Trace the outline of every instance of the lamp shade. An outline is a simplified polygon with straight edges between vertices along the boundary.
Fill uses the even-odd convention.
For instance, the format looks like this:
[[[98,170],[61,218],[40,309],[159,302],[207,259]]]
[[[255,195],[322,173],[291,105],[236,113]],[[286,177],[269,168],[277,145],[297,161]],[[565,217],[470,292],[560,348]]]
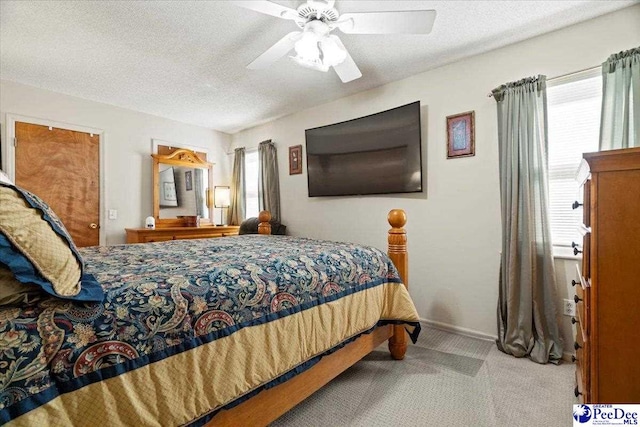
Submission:
[[[230,206],[230,187],[226,186],[214,186],[214,207],[219,208],[226,208]]]

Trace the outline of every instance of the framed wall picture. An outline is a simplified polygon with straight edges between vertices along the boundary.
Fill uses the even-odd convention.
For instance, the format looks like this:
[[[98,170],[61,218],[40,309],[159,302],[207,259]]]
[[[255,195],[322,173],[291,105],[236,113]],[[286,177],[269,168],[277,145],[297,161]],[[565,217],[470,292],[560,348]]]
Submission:
[[[471,111],[446,117],[447,125],[447,159],[462,157],[475,156],[475,136],[474,111]]]
[[[302,145],[297,145],[289,147],[289,175],[298,174],[302,174]]]

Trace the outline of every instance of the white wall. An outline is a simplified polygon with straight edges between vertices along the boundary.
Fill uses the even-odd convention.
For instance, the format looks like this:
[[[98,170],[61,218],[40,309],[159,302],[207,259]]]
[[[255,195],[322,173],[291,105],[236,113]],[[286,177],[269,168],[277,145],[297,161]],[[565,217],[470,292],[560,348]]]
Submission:
[[[315,107],[233,135],[233,146],[255,147],[261,140],[272,139],[278,145],[282,202],[282,220],[292,234],[375,245],[380,248],[386,248],[386,215],[391,208],[402,208],[407,212],[410,259],[410,290],[422,318],[489,335],[496,336],[496,315],[501,227],[500,212],[496,105],[487,95],[490,90],[503,83],[538,74],[552,77],[599,65],[612,53],[640,45],[640,4],[605,16],[417,75],[323,105]],[[423,131],[423,160],[427,193],[417,197],[412,195],[324,198],[307,198],[306,164],[302,175],[288,176],[288,146],[305,143],[304,130],[362,116],[412,102],[421,100]],[[446,160],[446,116],[475,109],[476,131],[476,157]],[[571,263],[560,262],[559,277],[570,277]],[[564,280],[559,280],[559,296],[573,295]],[[565,316],[563,326],[565,337],[570,340],[570,326]]]
[[[3,145],[6,140],[6,113],[104,130],[104,134],[106,198],[103,209],[118,209],[118,220],[106,220],[101,226],[106,228],[106,244],[124,243],[125,239],[125,228],[143,226],[144,218],[153,214],[152,205],[152,158],[152,137],[171,142],[178,146],[196,146],[208,149],[210,154],[209,161],[214,163],[214,185],[228,185],[230,174],[229,157],[226,152],[231,142],[230,135],[209,129],[185,124],[151,115],[57,93],[8,81],[0,81],[0,115]]]
[[[580,261],[568,259],[556,259],[555,266],[558,295],[558,310],[562,315],[563,299],[573,299],[576,291],[571,285],[571,280],[580,280],[575,266],[581,265]],[[571,317],[561,316],[563,320],[561,323],[561,333],[567,344],[564,349],[564,353],[574,353],[573,345],[576,327],[571,324]]]

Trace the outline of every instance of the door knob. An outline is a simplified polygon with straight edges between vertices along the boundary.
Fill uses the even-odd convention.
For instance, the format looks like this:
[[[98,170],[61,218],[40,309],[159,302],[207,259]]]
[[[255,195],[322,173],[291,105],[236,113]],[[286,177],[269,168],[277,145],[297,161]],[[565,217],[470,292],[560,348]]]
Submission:
[[[99,228],[98,224],[94,223],[90,223],[92,224],[89,224],[89,228],[93,229],[97,229]]]

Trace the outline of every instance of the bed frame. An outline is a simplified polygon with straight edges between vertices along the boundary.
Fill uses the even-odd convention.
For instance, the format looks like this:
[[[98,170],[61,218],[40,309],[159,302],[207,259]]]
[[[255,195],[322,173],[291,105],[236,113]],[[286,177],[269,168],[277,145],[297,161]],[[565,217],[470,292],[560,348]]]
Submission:
[[[220,411],[206,426],[265,426],[278,418],[357,362],[387,340],[389,341],[389,350],[393,359],[400,360],[404,358],[407,347],[407,334],[403,325],[389,325],[376,328],[372,333],[363,335],[332,354],[325,356],[313,367],[285,382],[262,392],[233,408]],[[405,286],[408,284],[408,258],[406,246],[407,237],[404,227],[406,223],[406,215],[403,210],[395,209],[388,214],[388,221],[392,228],[388,232],[388,254],[395,265]],[[268,211],[261,211],[259,217],[258,233],[263,234],[270,234],[271,228],[269,221],[272,217]]]

